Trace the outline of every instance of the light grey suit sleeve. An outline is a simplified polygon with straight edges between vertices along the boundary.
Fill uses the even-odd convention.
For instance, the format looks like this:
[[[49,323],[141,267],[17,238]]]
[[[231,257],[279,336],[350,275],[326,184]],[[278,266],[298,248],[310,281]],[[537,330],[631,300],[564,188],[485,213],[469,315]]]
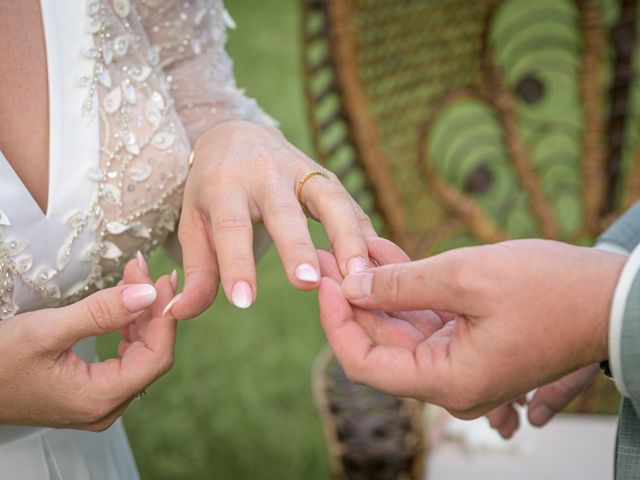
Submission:
[[[636,273],[635,278],[631,286],[624,309],[620,343],[621,375],[629,398],[638,412],[640,412],[640,274]]]
[[[615,478],[619,480],[624,479],[640,478],[640,420],[638,416],[640,409],[640,274],[636,270],[623,306],[619,305],[623,310],[622,325],[619,333],[620,337],[620,374],[625,387],[627,398],[623,399],[621,410],[616,447],[616,471]],[[606,231],[598,238],[598,242],[608,242],[618,245],[631,253],[640,243],[640,202],[638,202],[623,215]]]
[[[608,242],[616,244],[622,247],[626,250],[630,252],[640,243],[640,202],[637,202],[619,218],[602,234],[597,238],[597,243],[604,242]]]
[[[613,315],[613,307],[610,322],[609,336],[617,336],[615,342],[609,341],[610,349],[609,356],[615,356],[616,369],[613,370],[617,382],[622,384],[621,392],[633,402],[635,408],[640,412],[640,275],[633,265],[638,261],[629,261],[622,274],[613,300],[620,305],[614,305],[619,314]],[[597,239],[598,243],[605,242],[619,245],[631,253],[640,243],[640,202],[637,202],[615,222]],[[622,287],[628,290],[621,296],[619,291]],[[631,257],[637,257],[638,253],[634,252]],[[611,351],[613,343],[618,346]],[[624,272],[631,267],[632,271]]]

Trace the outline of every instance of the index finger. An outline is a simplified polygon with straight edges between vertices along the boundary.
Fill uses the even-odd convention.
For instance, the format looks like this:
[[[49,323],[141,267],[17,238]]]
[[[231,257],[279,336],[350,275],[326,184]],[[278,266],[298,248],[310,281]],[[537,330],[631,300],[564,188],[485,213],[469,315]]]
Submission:
[[[363,220],[354,207],[354,201],[335,175],[329,172],[324,176],[309,177],[309,173],[302,177],[298,184],[302,202],[314,217],[319,219],[328,236],[343,276],[348,273],[365,269],[368,265],[368,253],[362,226]]]
[[[175,318],[181,320],[195,317],[207,309],[215,299],[217,293],[220,277],[217,257],[209,237],[209,227],[195,206],[185,196],[185,204],[182,211],[179,228],[179,240],[182,248],[183,258],[184,282],[183,291],[171,301],[169,308]]]

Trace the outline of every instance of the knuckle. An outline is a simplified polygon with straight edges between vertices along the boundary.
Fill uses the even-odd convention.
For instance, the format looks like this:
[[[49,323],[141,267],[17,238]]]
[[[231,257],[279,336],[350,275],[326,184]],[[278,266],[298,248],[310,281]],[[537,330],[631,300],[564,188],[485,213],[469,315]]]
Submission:
[[[246,232],[251,229],[250,223],[245,220],[244,216],[238,213],[229,211],[224,212],[225,209],[223,205],[222,208],[223,212],[216,216],[213,222],[213,228],[216,230],[229,233],[241,233]]]
[[[289,247],[296,250],[313,250],[313,245],[307,239],[300,237],[295,237],[291,238],[288,242]]]
[[[251,248],[243,249],[238,246],[234,246],[232,248],[220,251],[218,255],[218,259],[222,273],[223,278],[226,278],[224,274],[232,270],[236,271],[243,270],[250,268],[254,265]]]
[[[466,261],[458,257],[453,257],[449,262],[446,280],[448,289],[455,294],[464,294],[473,291],[475,282],[473,274]]]
[[[254,187],[255,197],[265,204],[269,208],[270,204],[279,197],[281,197],[281,191],[280,178],[270,171],[272,169],[267,169],[261,173],[261,179]]]
[[[189,240],[194,230],[192,226],[189,222],[185,221],[185,217],[184,212],[178,226],[178,234],[177,232],[179,242],[182,244]]]
[[[390,305],[396,305],[400,303],[403,290],[403,286],[404,276],[398,268],[390,268],[389,274],[386,276],[386,280],[382,286],[383,290],[382,291],[386,293]]]
[[[323,196],[331,203],[338,203],[349,202],[350,204],[351,197],[341,184],[331,183],[331,187],[326,188],[326,191],[323,192]]]
[[[115,321],[112,313],[113,309],[109,302],[104,299],[100,296],[95,296],[87,303],[86,310],[87,315],[99,331],[112,331],[115,327]]]
[[[160,365],[160,370],[163,375],[169,372],[173,367],[175,363],[175,356],[172,352],[171,354],[167,355],[161,360]]]
[[[235,167],[230,163],[221,160],[211,163],[203,174],[203,184],[210,184],[222,186],[224,182],[233,176]]]
[[[297,219],[302,219],[303,215],[302,210],[299,204],[292,202],[285,198],[270,198],[267,203],[267,211],[272,215],[276,215],[282,217],[289,217]]]
[[[263,180],[261,183],[271,189],[275,187],[273,186],[282,183],[283,175],[282,169],[280,164],[273,161],[273,152],[263,151],[258,156],[261,162],[262,176]],[[287,152],[276,152],[276,155],[281,155]]]
[[[361,235],[360,225],[355,223],[343,223],[340,227],[340,229],[337,234],[338,238],[349,238],[351,239],[355,237],[360,238],[362,234]]]
[[[372,222],[370,218],[362,209],[358,207],[357,214],[358,221],[361,226],[364,227],[372,227]]]
[[[29,346],[29,350],[37,354],[50,351],[57,345],[61,335],[60,328],[53,322],[43,322],[31,321],[35,319],[28,318],[22,321],[17,324],[17,332],[19,339],[19,344]],[[26,352],[28,349],[20,349],[21,352]]]
[[[570,378],[565,377],[553,384],[553,388],[550,393],[551,393],[554,400],[562,402],[568,401],[578,394],[581,390],[581,385],[578,384]]]

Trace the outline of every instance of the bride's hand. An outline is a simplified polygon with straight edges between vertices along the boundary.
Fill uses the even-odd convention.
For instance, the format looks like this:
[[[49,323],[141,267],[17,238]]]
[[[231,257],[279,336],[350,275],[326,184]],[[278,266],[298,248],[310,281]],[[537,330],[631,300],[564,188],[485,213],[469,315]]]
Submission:
[[[292,145],[276,129],[242,121],[229,121],[212,128],[199,139],[194,148],[194,162],[186,184],[179,230],[179,239],[182,247],[185,284],[181,297],[170,308],[177,319],[191,318],[205,310],[214,299],[220,280],[228,299],[237,306],[246,308],[254,302],[257,290],[255,263],[253,252],[253,222],[263,222],[275,244],[290,282],[296,287],[305,290],[317,288],[320,278],[318,260],[307,225],[307,219],[296,197],[296,189],[300,180],[310,171],[323,171],[330,179],[317,176],[310,178],[303,187],[302,198],[312,215],[321,221],[328,235],[342,274],[365,267],[363,258],[368,258],[365,239],[375,234],[370,221],[334,175],[310,159]]]
[[[100,291],[70,306],[21,314],[0,322],[0,390],[0,424],[25,425],[83,429],[97,431],[106,429],[119,417],[132,399],[172,366],[176,323],[170,316],[162,317],[162,311],[175,292],[168,276],[164,276],[154,285],[145,284],[124,284]],[[88,364],[70,350],[73,344],[85,338],[109,333],[137,322],[139,327],[132,338],[121,345],[119,358]]]

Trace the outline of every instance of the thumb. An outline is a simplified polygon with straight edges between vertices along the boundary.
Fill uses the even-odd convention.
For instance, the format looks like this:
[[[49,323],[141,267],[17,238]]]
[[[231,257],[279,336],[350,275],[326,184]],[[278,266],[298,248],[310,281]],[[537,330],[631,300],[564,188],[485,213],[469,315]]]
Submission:
[[[147,284],[137,284],[135,285],[122,285],[99,291],[69,306],[51,310],[51,314],[47,317],[56,324],[57,344],[63,348],[67,348],[84,338],[102,335],[115,331],[133,321],[142,314],[142,312],[154,302],[157,296],[155,286]]]
[[[474,271],[467,266],[467,262],[463,252],[454,250],[440,255],[412,262],[386,265],[347,275],[342,284],[343,295],[353,304],[363,308],[387,311],[404,311],[430,309],[466,314],[469,306],[473,307],[467,287]]]

